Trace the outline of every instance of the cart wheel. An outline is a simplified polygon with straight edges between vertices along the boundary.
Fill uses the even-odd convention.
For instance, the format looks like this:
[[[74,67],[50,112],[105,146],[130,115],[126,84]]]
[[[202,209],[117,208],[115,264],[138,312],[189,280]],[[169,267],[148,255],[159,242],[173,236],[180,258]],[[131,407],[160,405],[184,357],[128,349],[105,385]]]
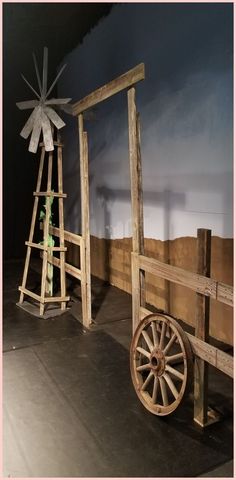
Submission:
[[[163,314],[151,314],[144,318],[138,326],[135,332],[131,343],[130,356],[130,364],[132,380],[137,394],[140,400],[143,404],[151,413],[162,416],[170,414],[178,407],[192,380],[192,356],[191,345],[185,332],[171,316]]]

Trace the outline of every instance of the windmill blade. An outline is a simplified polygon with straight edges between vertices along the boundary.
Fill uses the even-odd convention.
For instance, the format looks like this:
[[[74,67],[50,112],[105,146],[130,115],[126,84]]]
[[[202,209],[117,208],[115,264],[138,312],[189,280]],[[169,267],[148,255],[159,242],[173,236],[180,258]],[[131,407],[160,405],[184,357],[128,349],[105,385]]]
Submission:
[[[39,105],[39,101],[37,100],[28,100],[30,101],[17,102],[16,104],[19,109],[22,110],[30,109],[35,107]]]
[[[36,74],[38,82],[39,89],[41,96],[42,94],[42,86],[39,74],[38,66],[36,56],[33,52],[33,58]]]
[[[27,80],[22,73],[21,75],[23,79],[29,87],[35,94],[40,100],[40,96],[35,90],[32,86]]]
[[[52,108],[48,107],[44,107],[44,111],[52,122],[56,127],[58,129],[59,129],[66,125],[65,124],[64,122]]]
[[[52,131],[49,119],[48,118],[42,110],[42,124],[43,138],[45,149],[46,151],[50,151],[54,150],[53,140],[52,135]]]
[[[29,151],[33,153],[36,153],[37,151],[39,141],[41,130],[42,124],[41,113],[42,111],[41,107],[38,107],[38,109],[34,123],[33,131],[32,132],[29,147]]]
[[[64,70],[66,66],[66,63],[60,70],[52,84],[48,91],[46,95],[46,99],[50,93],[58,80]]]
[[[73,115],[73,108],[72,104],[63,105],[63,103],[60,108],[63,111],[68,114]]]
[[[33,129],[35,119],[37,115],[37,112],[39,107],[36,107],[31,114],[28,119],[25,125],[21,131],[20,134],[24,139],[27,139]]]
[[[46,97],[47,87],[47,83],[48,65],[48,51],[47,47],[44,47],[43,64],[43,73],[42,90],[42,95],[45,100]]]
[[[69,103],[72,99],[71,98],[57,99],[52,98],[52,99],[47,100],[45,101],[45,105],[58,105],[65,104]]]

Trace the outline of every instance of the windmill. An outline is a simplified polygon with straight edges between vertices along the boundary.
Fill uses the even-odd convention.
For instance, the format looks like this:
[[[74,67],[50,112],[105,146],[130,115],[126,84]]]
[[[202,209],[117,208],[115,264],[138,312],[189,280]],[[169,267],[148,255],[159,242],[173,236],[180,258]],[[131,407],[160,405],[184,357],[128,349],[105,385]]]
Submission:
[[[62,67],[48,90],[47,89],[48,61],[48,49],[44,46],[42,81],[39,74],[39,70],[35,54],[33,54],[33,58],[39,90],[39,94],[22,74],[22,77],[26,83],[36,96],[38,100],[30,100],[16,103],[17,107],[21,110],[33,109],[33,110],[26,123],[20,133],[21,136],[26,139],[31,135],[29,146],[28,150],[33,153],[37,152],[41,132],[42,130],[45,150],[50,151],[54,150],[52,130],[50,121],[57,129],[61,129],[65,124],[64,122],[51,106],[58,106],[66,104],[72,99],[68,98],[57,99],[53,98],[49,99],[48,98],[55,85],[65,68],[66,64]]]
[[[43,141],[40,145],[41,149],[40,161],[36,189],[34,193],[34,203],[29,238],[26,242],[27,250],[22,283],[19,287],[20,293],[19,307],[23,305],[25,296],[40,302],[39,315],[43,316],[46,308],[49,302],[61,304],[61,311],[64,311],[69,298],[66,294],[65,269],[65,255],[66,249],[64,239],[64,221],[63,200],[67,195],[63,193],[62,149],[63,145],[60,138],[59,132],[57,132],[57,140],[53,139],[54,125],[59,131],[65,124],[52,107],[62,106],[68,103],[72,99],[68,98],[58,99],[48,98],[55,85],[62,73],[66,65],[61,68],[49,89],[47,90],[48,56],[48,50],[45,46],[43,56],[43,64],[42,81],[40,78],[36,57],[33,53],[34,64],[39,88],[39,94],[22,74],[24,80],[37,97],[36,100],[23,101],[16,104],[18,108],[22,110],[33,109],[33,110],[20,134],[23,138],[27,139],[31,133],[29,147],[29,151],[33,153],[37,152],[41,131],[43,135]],[[42,264],[41,287],[38,294],[27,289],[27,280],[32,248],[40,250],[42,258]],[[44,222],[41,226],[43,231],[43,240],[40,242],[34,241],[35,233],[35,228],[40,197],[45,197],[45,202],[44,206],[45,210],[43,219],[40,211],[40,220]],[[60,291],[59,295],[53,296],[53,264],[60,268]],[[51,204],[54,199],[58,199],[58,211],[59,229],[52,225],[52,219]],[[55,191],[52,184],[53,176],[53,164],[56,162],[57,168],[57,191]],[[46,191],[41,191],[43,172],[47,173]],[[52,235],[56,236],[59,231],[58,239],[56,247]],[[59,253],[59,258],[53,255],[55,251]],[[56,152],[53,151],[56,145]]]

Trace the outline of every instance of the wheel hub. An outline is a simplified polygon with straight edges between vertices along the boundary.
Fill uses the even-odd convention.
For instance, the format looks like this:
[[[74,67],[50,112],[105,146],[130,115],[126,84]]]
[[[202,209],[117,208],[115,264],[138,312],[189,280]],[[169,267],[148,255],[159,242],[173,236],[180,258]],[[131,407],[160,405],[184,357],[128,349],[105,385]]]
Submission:
[[[160,376],[164,373],[165,369],[165,359],[164,355],[162,351],[158,349],[156,349],[151,353],[150,362],[151,368],[155,376]]]

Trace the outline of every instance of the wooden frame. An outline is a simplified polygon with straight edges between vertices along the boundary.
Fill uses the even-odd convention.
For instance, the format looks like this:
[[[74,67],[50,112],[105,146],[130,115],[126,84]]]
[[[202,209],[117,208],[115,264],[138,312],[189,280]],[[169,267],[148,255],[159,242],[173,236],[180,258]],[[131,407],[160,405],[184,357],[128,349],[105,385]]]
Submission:
[[[78,126],[80,151],[81,195],[82,239],[83,247],[81,254],[81,284],[82,296],[83,322],[84,326],[88,328],[92,322],[91,307],[91,270],[90,247],[89,205],[89,176],[88,153],[88,139],[87,132],[84,131],[84,122],[83,113],[90,108],[97,104],[128,88],[128,107],[130,164],[132,208],[140,218],[139,226],[133,235],[133,248],[136,252],[143,253],[143,243],[142,196],[141,166],[140,147],[140,132],[139,119],[136,110],[134,85],[145,78],[145,71],[144,64],[142,63],[91,93],[87,96],[72,105],[62,106],[66,112],[78,117]],[[138,167],[138,175],[136,178],[136,171]],[[133,223],[133,232],[136,226]],[[70,268],[66,265],[67,270]]]

